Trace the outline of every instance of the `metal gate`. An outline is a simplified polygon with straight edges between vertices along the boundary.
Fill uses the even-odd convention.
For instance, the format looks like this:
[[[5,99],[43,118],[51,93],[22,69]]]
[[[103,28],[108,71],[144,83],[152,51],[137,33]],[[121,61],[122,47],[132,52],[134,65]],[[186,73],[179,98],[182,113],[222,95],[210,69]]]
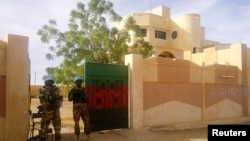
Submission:
[[[105,64],[85,62],[85,86],[90,99],[88,105],[90,117],[90,123],[92,127],[92,131],[108,130],[113,129],[124,128],[128,128],[128,67],[123,65]]]

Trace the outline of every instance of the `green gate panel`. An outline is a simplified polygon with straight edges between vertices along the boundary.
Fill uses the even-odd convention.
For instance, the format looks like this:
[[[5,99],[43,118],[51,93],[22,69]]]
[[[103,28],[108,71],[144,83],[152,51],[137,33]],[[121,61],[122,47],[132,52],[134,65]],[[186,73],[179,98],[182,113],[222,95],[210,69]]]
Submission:
[[[123,79],[124,82],[123,85],[128,86],[128,67],[123,65],[107,64],[94,63],[86,62],[85,65],[85,77],[86,75],[85,84],[88,85],[92,85],[92,77],[95,77],[101,80],[106,80],[107,76],[110,79],[114,78],[115,80],[118,77]]]
[[[89,101],[88,105],[90,116],[90,120],[92,127],[93,131],[105,130],[121,128],[128,128],[128,67],[124,65],[105,64],[85,62],[85,85],[87,92],[89,96]]]

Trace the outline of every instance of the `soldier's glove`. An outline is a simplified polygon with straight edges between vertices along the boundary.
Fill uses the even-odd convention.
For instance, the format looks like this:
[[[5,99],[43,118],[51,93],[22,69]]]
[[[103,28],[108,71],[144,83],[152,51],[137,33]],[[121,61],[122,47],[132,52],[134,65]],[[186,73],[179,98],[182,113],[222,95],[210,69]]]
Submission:
[[[40,105],[36,108],[38,108],[38,113],[42,113],[44,110],[46,108],[41,105]]]

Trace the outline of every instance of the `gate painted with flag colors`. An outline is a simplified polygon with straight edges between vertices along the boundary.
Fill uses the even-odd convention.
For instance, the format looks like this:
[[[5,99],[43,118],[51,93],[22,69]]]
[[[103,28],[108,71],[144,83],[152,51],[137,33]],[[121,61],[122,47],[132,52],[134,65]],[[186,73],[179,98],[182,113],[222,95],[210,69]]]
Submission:
[[[88,105],[90,117],[90,123],[93,131],[108,130],[113,129],[124,128],[128,128],[128,67],[123,65],[105,64],[85,62],[85,85],[87,92],[89,96],[89,101]]]

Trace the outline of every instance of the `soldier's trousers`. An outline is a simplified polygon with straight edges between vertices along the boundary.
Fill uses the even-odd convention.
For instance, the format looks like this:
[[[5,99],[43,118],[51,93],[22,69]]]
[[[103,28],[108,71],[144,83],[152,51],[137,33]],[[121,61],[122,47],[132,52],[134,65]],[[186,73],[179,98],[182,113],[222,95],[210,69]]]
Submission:
[[[87,107],[87,104],[85,103],[74,103],[73,106],[73,118],[75,123],[74,127],[75,131],[75,134],[78,135],[80,134],[80,128],[79,124],[80,118],[83,120],[84,126],[84,133],[88,135],[90,134],[91,130],[89,120],[89,115]]]
[[[41,121],[41,127],[40,138],[45,138],[46,133],[45,135],[47,129],[51,122],[52,120],[52,124],[54,128],[56,141],[61,139],[61,122],[60,111],[58,108],[56,109],[47,110],[43,113]]]

